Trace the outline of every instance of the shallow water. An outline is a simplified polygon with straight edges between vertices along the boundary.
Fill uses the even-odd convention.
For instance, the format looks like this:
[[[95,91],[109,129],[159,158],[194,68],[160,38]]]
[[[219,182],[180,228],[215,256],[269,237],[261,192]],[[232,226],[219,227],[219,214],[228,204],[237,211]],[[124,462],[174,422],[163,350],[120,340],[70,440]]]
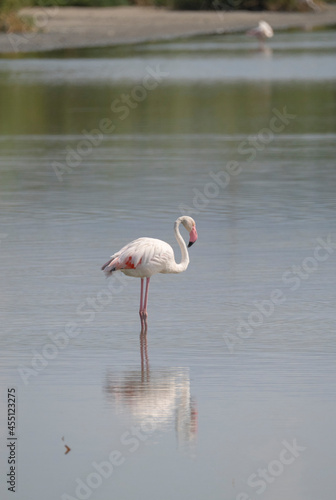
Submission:
[[[17,496],[20,500],[85,498],[100,499],[255,499],[325,500],[333,497],[334,483],[332,472],[335,444],[335,272],[336,268],[335,191],[335,38],[332,32],[278,34],[270,44],[267,54],[258,52],[254,41],[236,34],[127,48],[74,51],[32,58],[0,60],[0,142],[2,318],[0,382],[2,407],[0,422],[2,444],[7,440],[7,388],[17,387]],[[199,239],[190,250],[191,265],[183,275],[156,275],[150,282],[148,339],[141,338],[138,315],[139,281],[125,277],[107,282],[99,269],[111,253],[138,236],[152,236],[171,242],[179,260],[179,249],[174,241],[173,222],[182,213],[188,213],[196,219]],[[1,447],[1,498],[13,498],[3,480],[8,470],[6,446]],[[143,79],[158,68],[169,75],[149,80],[156,88],[147,89]],[[102,119],[114,130],[101,136]]]

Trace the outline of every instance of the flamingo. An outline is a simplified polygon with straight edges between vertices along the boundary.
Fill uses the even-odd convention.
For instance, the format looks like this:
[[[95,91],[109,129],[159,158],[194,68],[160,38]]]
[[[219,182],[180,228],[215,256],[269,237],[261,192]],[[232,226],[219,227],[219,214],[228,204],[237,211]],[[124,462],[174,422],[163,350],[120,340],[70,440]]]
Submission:
[[[157,273],[179,273],[185,271],[189,264],[189,256],[186,244],[180,234],[179,227],[181,223],[189,233],[189,240],[188,249],[198,238],[195,221],[190,216],[181,216],[175,221],[174,228],[175,236],[181,250],[182,258],[181,263],[176,263],[172,247],[167,243],[162,240],[144,237],[135,240],[129,243],[111,257],[101,268],[108,278],[113,272],[120,271],[128,276],[141,278],[140,301],[139,313],[143,330],[147,330],[147,319],[148,315],[147,311],[148,293],[149,285],[151,276]],[[144,292],[144,280],[146,277],[146,282],[145,295]]]
[[[258,39],[260,43],[260,46],[263,50],[264,46],[264,42],[266,38],[270,38],[273,37],[273,30],[272,28],[267,22],[263,21],[259,21],[259,22],[258,26],[248,31],[247,32],[248,35],[254,36]]]

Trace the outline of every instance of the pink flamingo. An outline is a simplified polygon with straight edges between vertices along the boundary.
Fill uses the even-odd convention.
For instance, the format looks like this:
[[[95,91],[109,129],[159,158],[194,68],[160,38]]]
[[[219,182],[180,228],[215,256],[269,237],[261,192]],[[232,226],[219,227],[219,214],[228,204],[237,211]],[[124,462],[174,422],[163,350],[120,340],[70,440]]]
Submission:
[[[267,22],[263,21],[259,21],[259,22],[258,26],[248,31],[247,30],[247,35],[255,36],[259,41],[261,50],[262,49],[263,51],[265,47],[264,42],[266,38],[270,38],[273,37],[274,33],[272,28]]]
[[[120,271],[129,276],[141,278],[140,308],[139,313],[141,320],[142,329],[147,329],[147,311],[148,293],[150,277],[157,273],[179,273],[185,271],[189,264],[189,257],[187,247],[179,231],[179,227],[181,223],[189,233],[189,248],[198,238],[195,221],[190,216],[181,216],[175,222],[174,226],[175,236],[181,250],[182,260],[178,265],[175,261],[174,252],[171,246],[162,240],[144,237],[134,240],[125,246],[111,257],[108,262],[103,265],[102,268],[108,278],[114,271]],[[146,278],[146,287],[144,295],[144,278]]]

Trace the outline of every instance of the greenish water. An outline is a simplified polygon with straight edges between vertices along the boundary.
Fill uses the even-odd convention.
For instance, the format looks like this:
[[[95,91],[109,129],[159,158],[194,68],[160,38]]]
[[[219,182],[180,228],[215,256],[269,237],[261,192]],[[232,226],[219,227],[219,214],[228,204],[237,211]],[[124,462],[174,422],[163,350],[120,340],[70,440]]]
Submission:
[[[18,499],[25,500],[111,499],[253,499],[330,500],[334,490],[332,467],[335,445],[335,281],[336,261],[335,200],[336,185],[335,158],[335,34],[331,32],[279,34],[270,44],[268,53],[257,52],[254,42],[237,34],[128,48],[73,51],[23,59],[0,59],[0,173],[1,207],[0,250],[2,323],[0,365],[0,438],[5,446],[7,436],[7,387],[17,387]],[[139,281],[127,277],[106,282],[99,267],[124,244],[139,236],[154,236],[172,244],[178,261],[180,252],[174,240],[173,223],[184,212],[196,219],[199,239],[190,250],[190,266],[184,274],[153,276],[149,296],[149,326],[147,342],[139,342],[140,325],[138,315]],[[1,498],[13,498],[3,480],[8,470],[6,446],[0,454]],[[72,450],[65,456],[65,444]]]

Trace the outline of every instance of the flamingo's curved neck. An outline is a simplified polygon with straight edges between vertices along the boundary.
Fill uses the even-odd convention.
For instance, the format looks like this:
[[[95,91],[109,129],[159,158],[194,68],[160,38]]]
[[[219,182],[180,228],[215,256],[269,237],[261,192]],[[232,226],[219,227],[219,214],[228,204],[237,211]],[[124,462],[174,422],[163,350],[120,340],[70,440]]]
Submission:
[[[181,251],[182,258],[180,263],[178,265],[175,261],[175,264],[173,272],[177,273],[182,272],[186,270],[189,264],[189,256],[186,244],[181,235],[179,231],[179,227],[181,223],[181,219],[177,219],[174,225],[174,230],[176,239],[180,247]]]

